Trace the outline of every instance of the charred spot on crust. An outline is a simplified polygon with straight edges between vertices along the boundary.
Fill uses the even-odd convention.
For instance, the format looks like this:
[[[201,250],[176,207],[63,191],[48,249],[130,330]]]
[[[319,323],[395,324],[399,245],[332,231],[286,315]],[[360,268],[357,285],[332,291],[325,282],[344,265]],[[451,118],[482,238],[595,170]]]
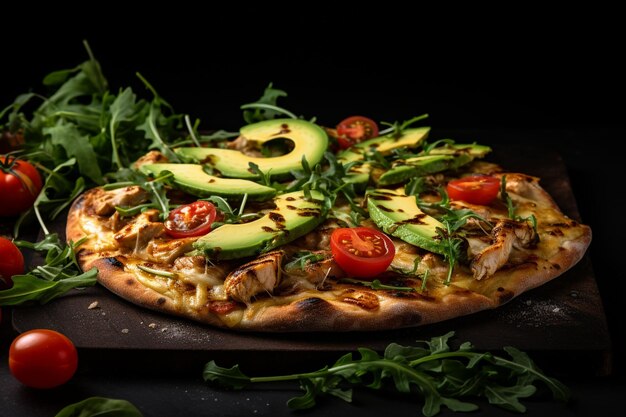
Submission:
[[[509,301],[513,298],[514,294],[512,291],[504,289],[503,287],[498,287],[496,296],[500,304],[504,304]]]
[[[561,269],[561,266],[560,265],[556,263],[552,263],[552,268],[559,270]]]
[[[321,308],[319,307],[327,304],[327,302],[326,301],[320,298],[316,297],[311,297],[297,302],[296,305],[299,309],[304,310],[316,309]]]
[[[124,266],[117,258],[113,257],[108,257],[103,260],[109,265],[119,269],[123,269],[125,267]]]
[[[126,280],[126,284],[130,286],[134,285],[135,281],[134,280],[129,278],[129,279]]]
[[[167,300],[163,297],[159,297],[156,301],[156,304],[160,306],[161,305],[163,305],[166,301]]]

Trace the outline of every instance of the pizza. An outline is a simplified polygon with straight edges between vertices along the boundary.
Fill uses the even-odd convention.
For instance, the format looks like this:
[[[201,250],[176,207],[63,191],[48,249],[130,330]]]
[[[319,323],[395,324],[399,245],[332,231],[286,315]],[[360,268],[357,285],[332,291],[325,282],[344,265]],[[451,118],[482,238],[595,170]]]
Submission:
[[[133,180],[91,189],[74,201],[67,218],[67,240],[81,241],[76,258],[83,269],[98,268],[98,282],[114,293],[139,306],[223,328],[260,332],[370,331],[419,326],[499,307],[517,296],[561,275],[581,259],[591,242],[591,228],[564,216],[537,177],[511,171],[485,160],[491,148],[475,144],[457,144],[450,140],[428,141],[429,127],[405,128],[379,134],[358,118],[341,133],[303,120],[275,119],[244,126],[238,138],[213,147],[179,147],[167,156],[153,150],[134,164]]]

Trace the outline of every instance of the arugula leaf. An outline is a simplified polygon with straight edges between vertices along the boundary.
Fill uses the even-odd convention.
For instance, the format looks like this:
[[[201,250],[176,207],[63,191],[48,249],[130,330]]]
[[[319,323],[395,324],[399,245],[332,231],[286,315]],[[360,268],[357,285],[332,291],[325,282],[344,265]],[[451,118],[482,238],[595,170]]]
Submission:
[[[299,269],[304,270],[307,264],[314,263],[326,259],[326,257],[322,254],[317,254],[310,251],[299,251],[294,254],[294,259],[285,265],[284,268],[287,271],[295,269]]]
[[[92,146],[87,135],[83,135],[74,124],[62,123],[55,126],[43,129],[44,135],[48,135],[52,144],[62,146],[66,154],[70,158],[76,158],[80,173],[88,178],[97,184],[103,184],[103,178],[102,173],[98,164],[92,163],[97,160],[97,155]]]
[[[91,397],[84,400],[67,406],[57,413],[55,417],[140,417],[144,415],[132,404],[126,400],[105,398],[101,397]]]
[[[91,286],[95,284],[98,270],[94,268],[82,273],[75,258],[75,250],[81,242],[65,244],[61,242],[57,234],[48,234],[42,241],[35,243],[20,241],[15,241],[16,246],[43,252],[46,250],[45,265],[35,267],[29,274],[13,276],[13,286],[9,289],[0,291],[0,306],[7,305],[19,305],[33,301],[43,304],[66,293],[73,288]]]
[[[421,342],[421,346],[403,346],[393,343],[388,345],[382,356],[370,349],[358,348],[360,357],[356,359],[349,353],[341,357],[331,366],[312,372],[275,376],[248,377],[237,367],[221,368],[213,360],[205,366],[203,374],[204,380],[227,388],[242,389],[251,384],[284,381],[298,381],[305,395],[291,399],[286,403],[290,408],[305,409],[315,406],[317,397],[328,394],[349,402],[352,397],[352,387],[361,386],[373,389],[381,389],[386,381],[391,381],[396,391],[407,394],[417,393],[423,400],[422,415],[431,416],[438,414],[443,405],[453,411],[465,412],[477,410],[477,405],[463,400],[483,396],[493,405],[520,412],[525,409],[519,400],[535,394],[535,382],[541,381],[553,389],[554,399],[566,402],[569,398],[569,390],[561,383],[544,375],[525,354],[513,348],[505,348],[511,359],[486,353],[473,352],[470,343],[464,343],[455,351],[448,344],[454,333],[450,333]]]
[[[404,121],[401,124],[398,120],[392,123],[381,121],[381,125],[389,126],[388,128],[381,131],[379,133],[380,136],[391,134],[394,138],[398,138],[402,136],[405,129],[416,123],[429,117],[429,114],[423,114]]]
[[[280,97],[286,97],[287,93],[282,90],[274,88],[272,82],[265,89],[261,98],[255,102],[242,105],[240,108],[244,110],[243,115],[244,120],[249,124],[276,118],[277,116],[284,115],[294,119],[298,118],[296,115],[287,110],[277,106],[277,102]]]

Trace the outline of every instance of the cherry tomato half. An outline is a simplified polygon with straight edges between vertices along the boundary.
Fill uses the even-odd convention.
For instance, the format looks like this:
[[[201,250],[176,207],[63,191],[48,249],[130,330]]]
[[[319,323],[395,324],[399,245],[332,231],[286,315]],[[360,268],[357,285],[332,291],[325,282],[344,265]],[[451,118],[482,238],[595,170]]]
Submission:
[[[214,205],[206,201],[200,200],[193,203],[181,206],[170,212],[169,216],[165,223],[166,232],[172,237],[177,238],[181,238],[205,235],[211,230],[211,227],[217,216],[217,211]]]
[[[55,387],[66,383],[74,374],[77,368],[78,360],[77,352],[73,343],[64,335],[55,331],[46,329],[36,329],[22,333],[12,342],[9,352],[9,368],[14,377],[26,386],[45,389]]]
[[[474,175],[450,181],[447,186],[447,190],[449,197],[453,200],[461,200],[471,204],[484,205],[488,205],[497,197],[500,187],[500,179],[495,177],[484,175]]]
[[[346,273],[352,276],[362,278],[373,278],[386,270],[393,260],[395,253],[395,248],[390,238],[383,233],[376,230],[364,227],[358,227],[354,228],[343,228],[335,229],[332,234],[330,244],[334,260]]]
[[[22,274],[24,273],[24,259],[21,252],[11,240],[1,237],[0,238],[0,290],[12,287],[12,276]]]
[[[0,157],[0,195],[6,196],[0,205],[0,217],[7,216],[16,216],[32,207],[35,200],[43,186],[42,179],[36,168],[28,162],[10,157]]]
[[[345,119],[338,124],[336,128],[338,136],[338,142],[341,149],[345,149],[359,142],[378,136],[379,130],[376,122],[366,117],[360,116],[352,116]]]

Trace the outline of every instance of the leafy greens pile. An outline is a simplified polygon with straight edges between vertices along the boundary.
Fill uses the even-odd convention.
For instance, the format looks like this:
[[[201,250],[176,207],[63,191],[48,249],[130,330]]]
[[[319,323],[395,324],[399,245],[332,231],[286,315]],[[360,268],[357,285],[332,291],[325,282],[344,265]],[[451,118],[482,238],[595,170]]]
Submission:
[[[56,233],[50,233],[45,220],[54,220],[81,193],[87,188],[112,182],[132,179],[134,183],[145,186],[146,180],[137,178],[137,174],[129,168],[133,161],[152,149],[160,151],[176,162],[176,157],[170,147],[175,143],[179,145],[191,140],[197,142],[233,136],[224,131],[205,137],[195,134],[199,121],[192,125],[188,116],[175,113],[172,108],[141,75],[136,74],[153,97],[140,100],[130,87],[120,88],[117,94],[112,93],[97,61],[90,50],[89,45],[84,43],[90,59],[72,69],[51,72],[44,79],[42,84],[54,91],[47,97],[31,92],[18,96],[13,103],[0,112],[0,132],[8,132],[24,144],[22,149],[13,153],[37,166],[45,175],[44,185],[32,208],[21,216],[15,224],[14,235],[18,237],[20,228],[26,219],[36,218],[45,236],[43,240],[35,244],[27,242],[15,242],[18,246],[46,253],[45,264],[24,275],[14,276],[14,287],[0,292],[0,305],[15,305],[34,300],[44,303],[63,294],[72,288],[95,285],[97,269],[82,273],[76,261],[75,250],[81,242],[64,244]],[[153,201],[162,203],[164,191],[158,182],[150,182],[150,189]],[[186,126],[190,135],[182,135]]]
[[[535,383],[539,381],[549,388],[554,398],[564,402],[571,396],[568,388],[554,378],[547,377],[524,352],[512,347],[503,348],[511,358],[485,353],[475,352],[469,342],[462,343],[457,350],[452,350],[448,343],[455,333],[450,333],[422,342],[422,346],[403,346],[393,343],[387,346],[382,356],[369,348],[358,348],[360,358],[354,359],[351,353],[344,355],[333,364],[317,371],[292,375],[249,377],[242,373],[237,365],[231,368],[220,367],[213,361],[206,364],[203,374],[204,380],[231,389],[242,389],[254,383],[268,383],[282,381],[298,381],[305,394],[291,399],[286,404],[293,409],[305,409],[313,407],[318,396],[331,395],[348,402],[352,401],[352,387],[363,386],[372,389],[384,389],[387,382],[392,382],[395,390],[401,393],[415,393],[425,401],[421,412],[426,416],[433,416],[439,413],[443,405],[453,411],[466,412],[478,410],[478,405],[460,399],[484,397],[492,404],[511,411],[523,412],[527,409],[519,400],[532,396],[537,390]]]

